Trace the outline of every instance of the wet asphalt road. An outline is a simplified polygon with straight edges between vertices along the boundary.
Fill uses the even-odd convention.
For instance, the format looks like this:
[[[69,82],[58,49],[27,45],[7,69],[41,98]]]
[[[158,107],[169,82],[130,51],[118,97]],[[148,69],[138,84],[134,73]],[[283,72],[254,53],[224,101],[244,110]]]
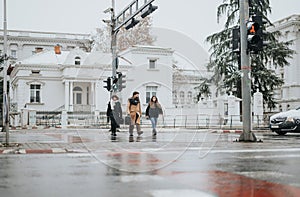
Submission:
[[[292,134],[285,136],[277,136],[271,133],[262,133],[256,134],[258,138],[263,140],[263,143],[246,143],[232,142],[240,136],[236,134],[219,134],[202,131],[196,133],[183,131],[175,135],[171,133],[160,133],[155,140],[146,135],[141,139],[134,138],[134,142],[130,142],[126,134],[119,134],[118,139],[113,141],[98,134],[85,134],[85,138],[94,139],[99,146],[95,146],[95,143],[84,143],[88,151],[80,153],[54,154],[48,154],[0,155],[0,196],[6,197],[23,196],[28,197],[43,196],[69,196],[78,197],[87,196],[91,197],[106,196],[122,196],[126,197],[145,196],[159,197],[164,196],[290,196],[300,196],[300,135]]]

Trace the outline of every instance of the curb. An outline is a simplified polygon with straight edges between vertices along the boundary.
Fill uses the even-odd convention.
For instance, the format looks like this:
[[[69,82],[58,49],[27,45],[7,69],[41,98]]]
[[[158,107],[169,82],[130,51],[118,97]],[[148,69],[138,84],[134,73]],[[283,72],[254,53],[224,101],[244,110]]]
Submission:
[[[238,134],[242,133],[242,130],[214,130],[216,131],[212,131],[212,133],[234,133]]]
[[[70,149],[56,148],[52,148],[50,149],[8,149],[0,150],[0,155],[3,154],[56,154],[73,153],[89,153],[89,151],[88,150],[80,149]]]
[[[51,149],[12,149],[0,150],[0,154],[48,154],[57,153],[55,154],[60,153],[69,153],[74,151],[69,151],[65,149],[59,148],[53,148]]]

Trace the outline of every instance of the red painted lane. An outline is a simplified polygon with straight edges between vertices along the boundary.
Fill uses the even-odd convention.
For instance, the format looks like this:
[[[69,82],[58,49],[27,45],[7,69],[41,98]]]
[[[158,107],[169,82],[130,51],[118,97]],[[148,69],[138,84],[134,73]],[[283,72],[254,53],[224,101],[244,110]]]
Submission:
[[[209,171],[208,174],[210,185],[208,185],[208,189],[213,192],[218,194],[221,197],[225,196],[240,197],[281,197],[286,196],[293,197],[300,196],[300,188],[294,187],[287,185],[280,184],[251,178],[241,175],[231,173],[222,171]]]
[[[267,181],[255,179],[241,175],[236,174],[228,172],[220,171],[209,171],[205,172],[171,172],[170,176],[183,184],[192,186],[199,189],[199,190],[214,194],[219,197],[300,197],[300,188],[282,184],[269,182]]]
[[[141,152],[113,152],[107,154],[108,157],[116,161],[126,164],[135,164],[133,165],[141,164],[145,164],[145,165],[149,164],[150,166],[154,164],[156,164],[162,162],[160,159],[158,159],[155,157],[153,155]]]
[[[26,152],[28,154],[44,154],[53,153],[53,150],[51,149],[40,149],[42,150],[36,149],[27,149]]]
[[[90,140],[90,139],[79,136],[73,135],[67,135],[68,144],[69,143],[79,143],[92,142],[92,140]],[[45,135],[56,138],[56,139],[63,140],[65,139],[63,134],[47,133]]]

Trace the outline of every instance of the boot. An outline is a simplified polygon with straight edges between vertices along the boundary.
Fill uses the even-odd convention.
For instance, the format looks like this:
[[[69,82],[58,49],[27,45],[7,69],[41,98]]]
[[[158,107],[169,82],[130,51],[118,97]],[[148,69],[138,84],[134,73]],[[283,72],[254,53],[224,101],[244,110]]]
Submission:
[[[138,124],[136,124],[137,132],[139,136],[144,133],[143,132],[142,130],[141,132],[141,126]]]
[[[132,136],[133,136],[133,133],[134,125],[130,125],[129,128],[129,135]]]
[[[111,135],[113,136],[117,136],[116,133],[116,129],[112,129],[112,131]]]
[[[155,136],[157,135],[156,129],[153,129],[152,131],[152,135]]]

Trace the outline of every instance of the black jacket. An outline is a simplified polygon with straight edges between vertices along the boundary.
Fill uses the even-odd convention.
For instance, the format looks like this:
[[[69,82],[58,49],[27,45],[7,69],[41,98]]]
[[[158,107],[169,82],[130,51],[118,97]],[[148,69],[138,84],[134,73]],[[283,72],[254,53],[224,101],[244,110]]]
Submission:
[[[123,122],[122,114],[122,110],[120,102],[116,102],[114,108],[114,110],[112,110],[111,106],[111,102],[108,103],[107,112],[107,118],[108,116],[111,120],[113,117],[118,124],[122,124]]]

